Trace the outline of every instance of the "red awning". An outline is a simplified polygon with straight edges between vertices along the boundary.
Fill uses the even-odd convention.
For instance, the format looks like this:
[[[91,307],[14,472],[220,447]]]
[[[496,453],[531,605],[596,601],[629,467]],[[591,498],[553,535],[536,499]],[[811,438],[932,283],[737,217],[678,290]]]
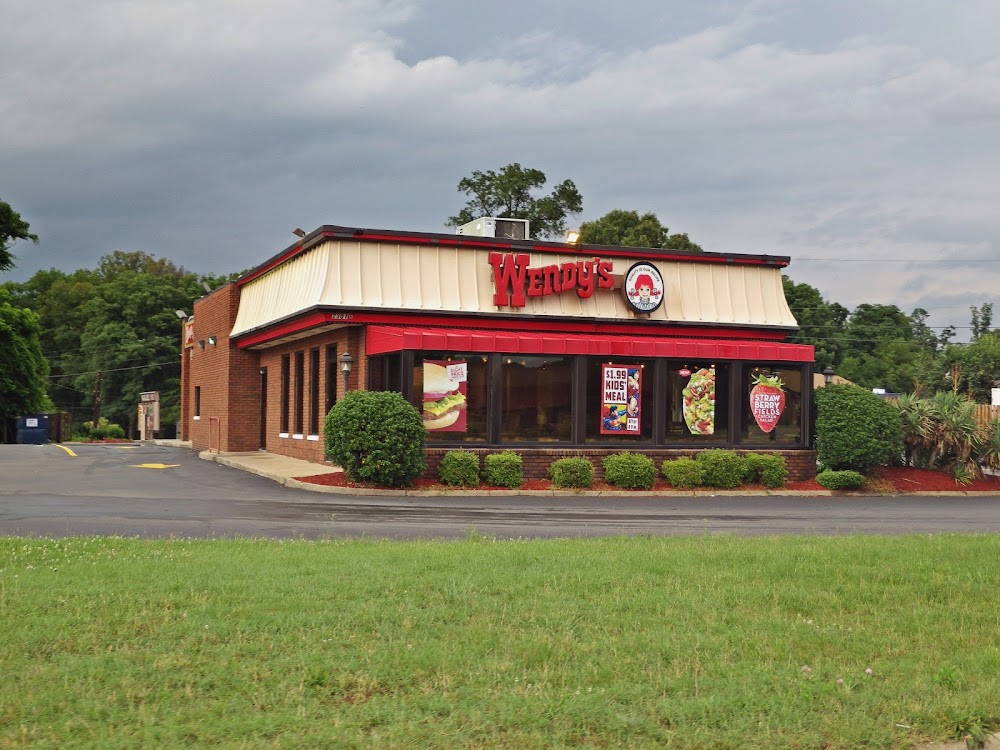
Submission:
[[[598,334],[586,335],[512,331],[396,327],[368,325],[366,354],[374,355],[405,350],[445,351],[477,353],[507,353],[553,355],[592,355],[596,356],[678,358],[718,360],[740,360],[774,362],[814,362],[814,347],[809,345],[767,342],[637,336],[626,338],[618,335]]]

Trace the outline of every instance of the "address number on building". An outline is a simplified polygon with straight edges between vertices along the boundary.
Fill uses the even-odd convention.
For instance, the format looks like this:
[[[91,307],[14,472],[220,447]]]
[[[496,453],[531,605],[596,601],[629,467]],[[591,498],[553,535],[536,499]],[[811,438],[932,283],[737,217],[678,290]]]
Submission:
[[[349,313],[333,313],[329,316],[331,320],[350,320],[354,318],[353,314]]]

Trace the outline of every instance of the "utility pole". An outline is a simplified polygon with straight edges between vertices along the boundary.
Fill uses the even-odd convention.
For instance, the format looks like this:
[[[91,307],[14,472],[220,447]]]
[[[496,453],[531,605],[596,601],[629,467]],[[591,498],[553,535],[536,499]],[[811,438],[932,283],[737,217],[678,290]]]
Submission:
[[[93,428],[96,429],[99,425],[101,406],[101,393],[102,371],[98,370],[93,398]]]

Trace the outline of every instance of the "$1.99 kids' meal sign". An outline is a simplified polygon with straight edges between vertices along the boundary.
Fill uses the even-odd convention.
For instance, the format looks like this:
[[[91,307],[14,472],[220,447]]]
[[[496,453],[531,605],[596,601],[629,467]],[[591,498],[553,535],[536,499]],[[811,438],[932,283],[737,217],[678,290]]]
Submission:
[[[640,425],[641,368],[637,365],[606,365],[602,366],[602,393],[601,434],[619,434],[640,435]]]
[[[766,433],[770,433],[775,427],[779,420],[785,406],[785,394],[783,390],[783,383],[779,377],[775,375],[758,374],[754,379],[754,384],[750,393],[750,407],[757,424]]]

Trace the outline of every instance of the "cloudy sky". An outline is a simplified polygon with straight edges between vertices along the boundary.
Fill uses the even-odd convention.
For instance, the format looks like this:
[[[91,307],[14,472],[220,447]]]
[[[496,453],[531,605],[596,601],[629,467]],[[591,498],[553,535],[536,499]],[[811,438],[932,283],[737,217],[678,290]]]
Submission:
[[[473,170],[497,169],[514,161],[545,171],[551,184],[572,178],[584,198],[583,221],[617,208],[654,211],[673,232],[686,232],[708,250],[789,255],[789,275],[849,308],[865,302],[927,308],[932,326],[969,326],[969,306],[1000,300],[1000,4],[993,0],[709,0],[699,3],[675,0],[480,3],[460,0],[5,0],[0,36],[0,196],[22,214],[42,243],[15,245],[19,268],[0,279],[23,280],[40,268],[88,268],[113,250],[143,250],[199,272],[227,273],[255,266],[292,242],[291,229],[331,224],[403,230],[447,231],[442,222],[465,204],[455,185]]]

